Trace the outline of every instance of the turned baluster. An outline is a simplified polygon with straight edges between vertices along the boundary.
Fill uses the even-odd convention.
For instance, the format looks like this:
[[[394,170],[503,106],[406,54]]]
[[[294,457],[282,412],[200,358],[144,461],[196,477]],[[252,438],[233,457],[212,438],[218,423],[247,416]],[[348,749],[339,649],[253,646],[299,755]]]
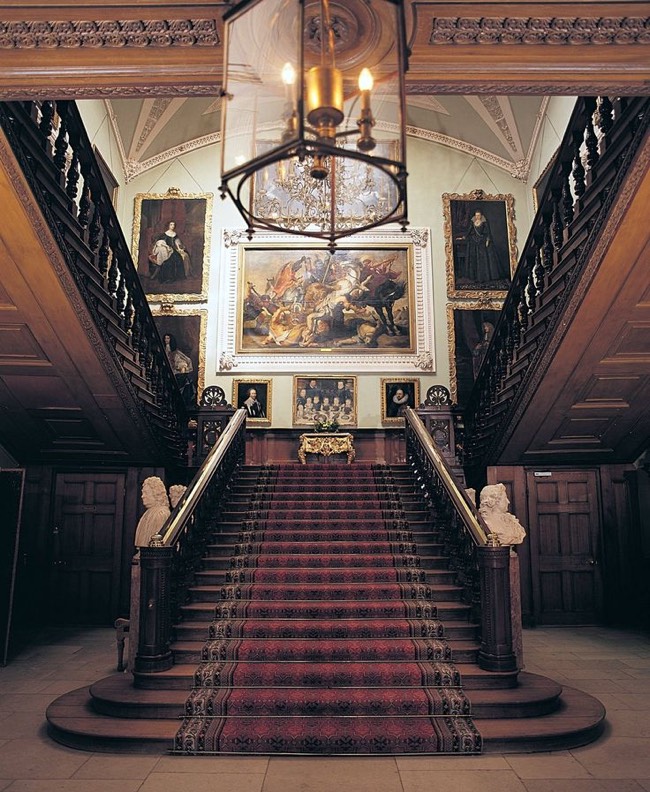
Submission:
[[[573,150],[573,169],[572,173],[574,181],[574,192],[579,203],[586,190],[585,179],[585,169],[582,162],[582,154],[581,150],[584,139],[584,131],[578,130],[574,130],[572,134]]]
[[[97,253],[102,230],[102,220],[99,205],[95,191],[90,192],[93,203],[93,208],[92,219],[89,227],[88,244],[90,249],[93,254]]]
[[[544,213],[543,220],[543,232],[542,255],[542,259],[545,272],[548,276],[552,272],[554,265],[554,251],[551,230],[551,216]]]
[[[68,131],[65,116],[60,115],[60,121],[54,151],[53,161],[63,179],[65,174],[68,145]]]
[[[586,154],[585,163],[589,172],[589,177],[591,180],[593,170],[598,161],[600,156],[597,136],[595,132],[594,123],[594,113],[596,109],[596,100],[588,96],[584,101],[587,112],[585,138]]]
[[[53,131],[53,127],[55,112],[55,105],[53,101],[43,101],[41,104],[41,119],[38,127],[43,137],[43,144],[45,148],[51,143],[50,139]]]
[[[573,161],[569,159],[562,162],[562,216],[564,227],[564,241],[567,241],[569,233],[569,226],[573,220],[574,212],[574,200],[571,188],[570,178]]]
[[[110,259],[110,239],[107,230],[103,229],[102,240],[98,254],[98,270],[104,280],[107,278],[110,264],[109,257]]]
[[[82,167],[82,174],[83,180],[81,194],[79,204],[79,209],[78,220],[82,229],[87,230],[90,218],[91,198],[90,188],[88,184],[87,175]]]
[[[108,292],[112,298],[117,299],[118,285],[121,275],[115,253],[111,246],[110,259],[107,281],[107,288]]]
[[[126,297],[124,308],[124,328],[126,333],[133,336],[133,330],[135,318],[135,310],[132,297],[125,289]]]
[[[534,283],[536,287],[537,295],[542,293],[545,271],[542,249],[544,234],[544,229],[538,225],[533,234],[533,244],[526,254],[527,267],[532,269]]]
[[[69,167],[68,168],[65,192],[73,205],[73,211],[78,192],[78,185],[80,176],[79,159],[77,152],[73,149]]]
[[[608,96],[600,96],[598,104],[598,111],[597,115],[598,119],[598,125],[604,138],[604,147],[605,149],[609,141],[609,134],[613,126],[613,106],[611,101]]]
[[[561,207],[561,197],[562,191],[561,187],[554,187],[552,190],[553,202],[553,211],[551,227],[551,233],[554,250],[558,250],[562,247],[564,227],[562,218]]]

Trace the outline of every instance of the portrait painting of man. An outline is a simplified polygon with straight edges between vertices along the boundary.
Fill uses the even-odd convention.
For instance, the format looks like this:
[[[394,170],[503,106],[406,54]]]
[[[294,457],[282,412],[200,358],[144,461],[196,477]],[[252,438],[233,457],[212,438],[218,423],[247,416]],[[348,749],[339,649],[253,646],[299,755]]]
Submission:
[[[382,425],[404,425],[404,410],[408,407],[414,408],[418,406],[419,400],[419,379],[382,379],[381,384],[382,408]]]
[[[450,361],[451,375],[451,389],[452,399],[461,405],[465,404],[477,377],[494,332],[495,326],[500,314],[500,307],[496,306],[492,309],[477,307],[462,309],[455,307],[449,309],[448,321],[450,329],[450,339],[453,349],[453,357]]]
[[[252,427],[269,426],[271,422],[271,380],[234,380],[233,385],[233,405],[238,408],[246,409],[247,426]]]

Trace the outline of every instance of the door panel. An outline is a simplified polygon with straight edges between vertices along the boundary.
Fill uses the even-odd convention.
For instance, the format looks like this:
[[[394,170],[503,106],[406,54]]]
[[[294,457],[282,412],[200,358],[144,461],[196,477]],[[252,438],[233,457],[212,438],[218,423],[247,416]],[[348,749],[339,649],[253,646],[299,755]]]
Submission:
[[[92,474],[63,473],[56,476],[53,537],[52,620],[58,623],[73,624],[111,624],[118,613],[120,565],[125,491],[125,475],[120,473]]]
[[[537,624],[592,624],[599,621],[602,610],[602,585],[600,565],[601,534],[597,471],[554,471],[543,471],[543,477],[527,470],[528,506],[534,617]]]

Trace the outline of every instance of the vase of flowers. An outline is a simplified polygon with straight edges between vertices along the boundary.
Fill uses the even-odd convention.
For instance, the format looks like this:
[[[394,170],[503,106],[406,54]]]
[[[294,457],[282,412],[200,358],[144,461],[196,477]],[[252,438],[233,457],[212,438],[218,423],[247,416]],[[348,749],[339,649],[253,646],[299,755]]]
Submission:
[[[314,420],[314,431],[318,433],[325,432],[337,432],[340,426],[338,420],[329,418],[322,418],[316,417]]]

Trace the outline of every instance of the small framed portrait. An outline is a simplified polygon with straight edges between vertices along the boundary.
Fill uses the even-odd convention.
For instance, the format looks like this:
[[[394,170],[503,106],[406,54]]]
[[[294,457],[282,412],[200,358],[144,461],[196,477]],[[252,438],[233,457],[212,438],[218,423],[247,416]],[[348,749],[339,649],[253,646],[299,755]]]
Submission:
[[[450,388],[452,401],[462,406],[466,404],[488,348],[501,312],[501,304],[486,305],[480,302],[462,306],[449,304],[447,308],[450,366]]]
[[[322,377],[296,376],[293,380],[293,400],[292,413],[294,426],[317,430],[329,430],[334,431],[356,426],[357,420],[357,377],[346,376],[332,377]]]
[[[252,428],[263,428],[271,425],[271,416],[272,402],[271,398],[272,388],[272,381],[268,379],[255,379],[247,380],[235,379],[233,383],[233,405],[237,408],[245,408],[247,413],[246,425]]]
[[[453,298],[504,298],[510,286],[511,278],[517,263],[516,232],[514,221],[514,199],[512,195],[488,195],[479,189],[469,194],[443,194],[443,207],[448,297]]]
[[[207,283],[210,246],[212,207],[212,194],[185,194],[176,188],[171,188],[164,194],[139,194],[135,196],[133,229],[132,252],[145,293],[157,300],[167,298],[189,300],[199,300],[207,297]]]
[[[404,422],[403,414],[406,407],[416,408],[419,403],[419,389],[420,383],[419,379],[404,379],[405,378],[381,379],[381,410],[382,424],[389,426],[402,426]]]

